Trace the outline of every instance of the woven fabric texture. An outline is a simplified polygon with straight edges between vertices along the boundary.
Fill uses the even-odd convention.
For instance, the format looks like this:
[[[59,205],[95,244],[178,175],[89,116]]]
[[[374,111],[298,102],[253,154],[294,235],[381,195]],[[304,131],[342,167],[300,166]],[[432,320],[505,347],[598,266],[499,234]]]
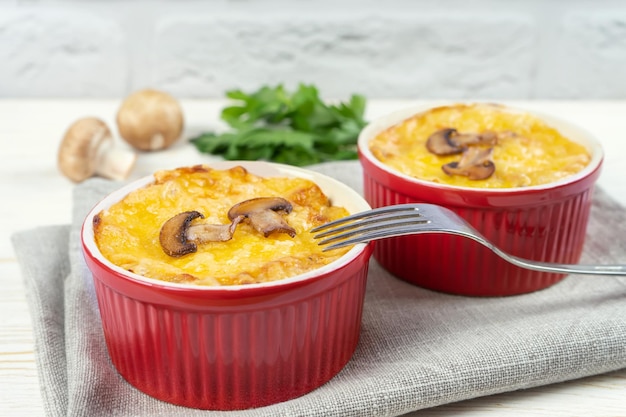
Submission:
[[[48,226],[21,232],[13,236],[14,248],[22,268],[34,329],[37,362],[47,416],[266,416],[393,416],[456,401],[594,375],[626,367],[626,277],[571,276],[548,289],[520,296],[497,298],[474,298],[442,294],[416,287],[393,277],[372,260],[368,280],[360,343],[352,359],[344,369],[328,383],[303,397],[266,407],[235,412],[208,412],[175,406],[154,399],[136,390],[119,376],[109,359],[103,337],[91,276],[85,265],[80,248],[79,231],[83,218],[96,202],[121,184],[93,178],[75,188],[73,225]],[[582,263],[614,263],[626,261],[626,211],[600,190],[596,190]],[[318,165],[310,168],[336,178],[360,191],[361,171],[356,161]]]

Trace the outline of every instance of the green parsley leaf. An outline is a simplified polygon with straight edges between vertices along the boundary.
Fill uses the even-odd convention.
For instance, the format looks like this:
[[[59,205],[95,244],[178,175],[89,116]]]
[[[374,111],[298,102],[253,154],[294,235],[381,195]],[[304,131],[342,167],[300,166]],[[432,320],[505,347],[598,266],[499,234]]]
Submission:
[[[190,140],[200,152],[221,155],[228,160],[265,160],[301,166],[327,161],[353,159],[357,158],[356,144],[359,133],[367,123],[364,118],[366,99],[359,95],[352,95],[349,101],[336,104],[327,104],[319,96],[316,86],[301,84],[292,94],[281,85],[272,87],[264,86],[250,94],[239,90],[226,91],[226,97],[232,100],[232,104],[222,109],[221,118],[230,127],[229,131],[222,133],[206,132]]]

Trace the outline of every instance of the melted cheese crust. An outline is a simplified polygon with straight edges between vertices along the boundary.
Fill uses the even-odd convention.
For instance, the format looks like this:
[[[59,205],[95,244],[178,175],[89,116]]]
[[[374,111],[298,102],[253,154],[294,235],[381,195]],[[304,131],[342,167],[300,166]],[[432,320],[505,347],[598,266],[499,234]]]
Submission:
[[[94,219],[94,232],[97,245],[104,256],[114,264],[137,274],[165,281],[191,283],[202,285],[232,285],[272,281],[293,276],[318,268],[335,260],[347,252],[349,248],[323,252],[308,230],[314,227],[347,215],[347,209],[330,205],[329,199],[315,183],[302,178],[270,177],[263,178],[250,173],[241,167],[224,170],[214,170],[204,165],[157,172],[153,184],[129,193],[124,199],[99,213]],[[160,246],[159,233],[164,222],[182,211],[198,210],[206,219],[196,219],[191,223],[230,224],[227,213],[234,204],[251,198],[281,196],[292,203],[294,210],[284,218],[297,232],[295,237],[275,233],[266,238],[247,224],[239,224],[231,240],[226,242],[210,242],[199,245],[197,252],[176,258],[166,255]]]
[[[584,147],[568,139],[536,117],[526,113],[508,111],[502,106],[483,104],[458,105],[435,108],[407,119],[385,130],[372,139],[369,144],[371,152],[380,161],[400,172],[419,179],[457,186],[484,188],[503,188],[533,186],[553,182],[581,171],[590,161],[591,157]],[[455,128],[461,133],[479,133],[491,130],[499,135],[492,154],[496,169],[492,176],[483,180],[471,180],[466,177],[457,175],[451,176],[442,171],[442,165],[459,160],[461,155],[439,156],[429,152],[425,145],[428,138],[431,134],[443,128]]]

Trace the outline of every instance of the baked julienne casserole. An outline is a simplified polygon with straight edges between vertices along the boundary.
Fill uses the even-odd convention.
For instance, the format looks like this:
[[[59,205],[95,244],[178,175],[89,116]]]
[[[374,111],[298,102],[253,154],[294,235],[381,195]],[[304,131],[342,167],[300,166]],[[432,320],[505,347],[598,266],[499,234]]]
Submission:
[[[383,163],[400,172],[419,179],[450,185],[483,188],[500,188],[523,187],[550,183],[579,172],[590,162],[590,155],[583,146],[572,141],[534,115],[493,104],[459,104],[434,108],[415,115],[385,130],[372,139],[369,144],[372,154]]]
[[[272,281],[297,275],[323,266],[341,257],[348,249],[323,252],[308,230],[316,226],[347,215],[347,210],[341,207],[332,206],[328,198],[316,184],[307,179],[291,177],[260,177],[249,172],[241,166],[221,171],[202,165],[154,173],[154,183],[130,193],[123,199],[94,217],[94,233],[97,246],[105,257],[115,265],[140,275],[165,281],[206,285],[233,285]],[[183,238],[175,233],[182,228],[212,235],[209,240],[191,244],[192,235]],[[249,219],[247,214],[252,207],[264,206],[265,211],[260,216],[260,226]],[[279,222],[277,228],[264,229],[263,222]]]

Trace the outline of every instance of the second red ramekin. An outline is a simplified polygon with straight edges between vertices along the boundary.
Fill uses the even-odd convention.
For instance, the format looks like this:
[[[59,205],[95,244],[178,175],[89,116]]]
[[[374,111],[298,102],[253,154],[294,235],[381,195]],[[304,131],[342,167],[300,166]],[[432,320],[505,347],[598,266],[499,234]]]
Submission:
[[[397,171],[379,161],[369,150],[369,141],[380,132],[412,116],[429,109],[420,107],[401,110],[376,120],[361,132],[358,143],[360,160],[363,170],[365,199],[374,207],[406,203],[426,202],[448,207],[464,218],[499,248],[519,257],[547,262],[577,263],[582,253],[594,185],[599,175],[603,159],[603,152],[599,143],[587,132],[565,121],[546,115],[537,116],[570,139],[584,145],[591,154],[591,161],[587,167],[577,174],[550,184],[522,188],[492,189],[460,187],[420,180]],[[374,256],[382,266],[397,277],[423,287],[447,293],[475,296],[502,296],[526,293],[546,288],[563,279],[565,275],[532,271],[509,264],[478,243],[462,237],[442,234],[422,234],[380,240],[375,247]]]

